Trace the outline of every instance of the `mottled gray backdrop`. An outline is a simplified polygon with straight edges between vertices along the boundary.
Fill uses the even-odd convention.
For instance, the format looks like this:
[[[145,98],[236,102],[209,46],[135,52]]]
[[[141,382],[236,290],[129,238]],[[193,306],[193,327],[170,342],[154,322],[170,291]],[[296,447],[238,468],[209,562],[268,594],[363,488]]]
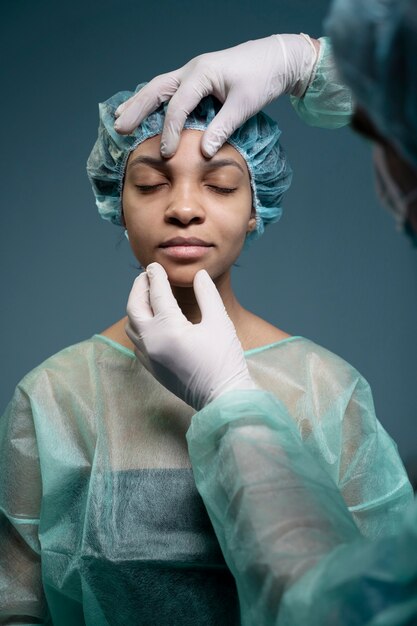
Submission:
[[[74,0],[68,2],[16,0],[2,3],[0,27],[2,151],[1,168],[1,328],[2,372],[0,390],[0,411],[6,406],[16,384],[24,374],[55,352],[99,332],[123,316],[130,287],[137,272],[129,245],[119,229],[99,219],[85,172],[85,162],[94,141],[98,122],[97,103],[120,89],[133,89],[137,83],[179,66],[193,56],[278,32],[304,32],[320,37],[328,2],[322,0],[217,0],[206,2],[159,0]],[[362,372],[372,386],[378,417],[396,440],[405,460],[417,453],[417,358],[416,354],[417,252],[395,228],[392,218],[379,206],[374,193],[369,145],[349,130],[331,131],[305,127],[285,98],[267,108],[283,130],[282,139],[294,168],[293,185],[286,198],[284,215],[242,259],[234,274],[234,285],[243,305],[292,334],[303,335],[338,353]]]

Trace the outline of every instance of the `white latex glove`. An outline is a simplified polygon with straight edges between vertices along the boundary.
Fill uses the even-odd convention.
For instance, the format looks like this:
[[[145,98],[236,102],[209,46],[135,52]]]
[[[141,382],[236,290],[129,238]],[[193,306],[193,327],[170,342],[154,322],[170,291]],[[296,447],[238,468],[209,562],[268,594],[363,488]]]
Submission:
[[[286,93],[301,97],[307,88],[312,77],[319,45],[315,45],[307,35],[278,34],[261,39],[250,41],[225,50],[199,55],[179,69],[157,76],[135,95],[117,108],[115,128],[120,134],[129,134],[152,112],[162,103],[170,99],[166,115],[161,141],[161,154],[165,157],[173,156],[178,146],[179,138],[186,118],[204,96],[211,94],[224,104],[204,133],[201,148],[204,155],[211,158],[232,133],[248,119],[281,94]]]
[[[225,391],[257,388],[249,373],[242,348],[233,324],[227,314],[220,296],[212,280],[205,270],[197,271],[193,284],[196,297],[202,316],[201,323],[194,324],[187,320],[180,309],[173,294],[164,268],[159,263],[152,263],[135,281],[129,296],[127,307],[128,321],[125,328],[127,334],[136,347],[135,355],[160,383],[198,411]]]

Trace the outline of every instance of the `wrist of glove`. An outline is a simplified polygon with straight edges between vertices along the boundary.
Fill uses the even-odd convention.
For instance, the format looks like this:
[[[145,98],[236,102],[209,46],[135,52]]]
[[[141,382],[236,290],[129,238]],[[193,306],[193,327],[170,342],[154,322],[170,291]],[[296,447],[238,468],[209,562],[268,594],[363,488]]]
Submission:
[[[228,391],[243,389],[258,389],[249,373],[243,351],[234,326],[227,314],[220,296],[213,282],[205,270],[198,271],[194,280],[194,290],[202,316],[201,323],[193,324],[183,315],[172,293],[165,270],[157,263],[152,263],[135,281],[130,294],[127,307],[128,321],[125,331],[135,346],[135,355],[160,383],[195,409],[200,410],[210,402]]]
[[[280,82],[279,91],[297,97],[302,97],[312,81],[318,55],[316,47],[310,37],[303,33],[298,35],[286,34],[279,34],[273,35],[279,47],[277,53],[282,61],[284,67],[280,67]]]

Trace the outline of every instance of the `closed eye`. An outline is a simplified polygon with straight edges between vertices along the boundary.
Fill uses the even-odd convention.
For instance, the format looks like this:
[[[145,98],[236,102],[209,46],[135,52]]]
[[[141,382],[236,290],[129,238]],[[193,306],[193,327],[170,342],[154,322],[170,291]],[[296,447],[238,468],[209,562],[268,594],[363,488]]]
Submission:
[[[136,188],[142,193],[150,193],[159,188],[165,185],[165,183],[160,183],[162,184],[152,185],[136,185]]]
[[[159,188],[163,187],[166,184],[164,183],[153,185],[136,185],[136,188],[142,193],[151,193]],[[206,185],[215,192],[226,195],[226,194],[230,194],[237,190],[237,187],[233,188],[214,186],[216,185]]]
[[[217,193],[226,194],[230,194],[236,191],[237,187],[233,188],[220,187],[213,185],[208,185],[208,187]]]

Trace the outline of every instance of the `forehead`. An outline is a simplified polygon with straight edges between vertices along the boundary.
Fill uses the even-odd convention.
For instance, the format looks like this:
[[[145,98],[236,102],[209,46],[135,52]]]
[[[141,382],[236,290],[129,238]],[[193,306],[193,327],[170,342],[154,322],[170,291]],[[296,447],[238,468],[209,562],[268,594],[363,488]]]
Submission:
[[[186,158],[188,163],[208,162],[211,160],[204,157],[200,148],[203,131],[192,129],[184,129],[181,134],[179,144],[175,155],[168,160],[171,166],[182,163]],[[160,158],[160,151],[161,135],[157,135],[142,142],[136,149],[132,151],[129,157],[130,162],[135,156],[148,155],[158,158]],[[232,145],[225,143],[218,151],[214,158],[231,158],[238,162],[245,171],[247,171],[247,165],[245,160],[239,152]]]

